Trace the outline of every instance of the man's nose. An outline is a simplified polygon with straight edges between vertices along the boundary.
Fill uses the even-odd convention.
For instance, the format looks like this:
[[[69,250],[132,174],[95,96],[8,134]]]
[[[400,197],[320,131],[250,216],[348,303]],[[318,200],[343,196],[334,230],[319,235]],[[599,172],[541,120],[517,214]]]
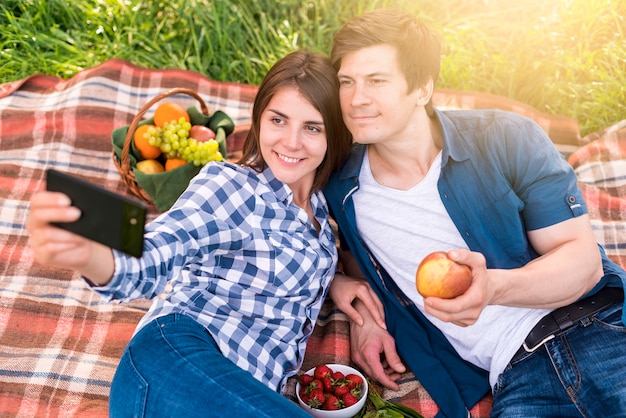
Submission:
[[[371,100],[369,92],[365,83],[360,83],[358,82],[354,84],[351,99],[351,104],[354,106],[360,106],[365,104],[369,104]]]

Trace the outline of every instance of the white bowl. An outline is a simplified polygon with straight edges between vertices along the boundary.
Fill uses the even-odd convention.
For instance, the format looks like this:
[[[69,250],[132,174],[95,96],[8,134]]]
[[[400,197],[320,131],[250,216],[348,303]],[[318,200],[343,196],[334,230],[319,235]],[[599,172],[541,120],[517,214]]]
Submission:
[[[364,375],[359,371],[352,367],[340,364],[326,364],[334,371],[340,371],[345,375],[353,373],[361,377],[364,383],[361,392],[361,397],[357,403],[349,407],[337,410],[327,410],[312,408],[302,401],[299,395],[301,385],[299,381],[296,384],[296,396],[301,407],[314,417],[321,418],[351,418],[358,414],[365,405],[368,395],[368,384]],[[313,375],[315,368],[312,368],[304,374]]]

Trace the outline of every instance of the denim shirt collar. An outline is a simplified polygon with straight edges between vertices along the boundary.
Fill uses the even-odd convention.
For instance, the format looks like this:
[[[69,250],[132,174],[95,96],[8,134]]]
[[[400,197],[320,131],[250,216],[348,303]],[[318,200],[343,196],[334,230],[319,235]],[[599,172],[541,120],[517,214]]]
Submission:
[[[438,109],[435,109],[435,114],[440,126],[442,138],[442,169],[450,158],[455,161],[462,161],[470,159],[470,154],[464,145],[464,141],[460,141],[459,138],[463,136],[444,112]]]

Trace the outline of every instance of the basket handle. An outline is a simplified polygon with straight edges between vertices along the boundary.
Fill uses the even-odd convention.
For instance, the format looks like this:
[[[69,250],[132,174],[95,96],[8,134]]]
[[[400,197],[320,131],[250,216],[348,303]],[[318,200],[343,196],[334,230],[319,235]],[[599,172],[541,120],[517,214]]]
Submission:
[[[167,97],[178,94],[186,94],[195,98],[199,102],[203,115],[210,116],[208,107],[200,95],[194,90],[187,88],[173,88],[157,95],[147,102],[146,102],[135,116],[129,126],[122,149],[121,156],[121,167],[124,173],[128,173],[130,169],[130,164],[129,155],[131,142],[136,128],[145,113],[156,103]]]

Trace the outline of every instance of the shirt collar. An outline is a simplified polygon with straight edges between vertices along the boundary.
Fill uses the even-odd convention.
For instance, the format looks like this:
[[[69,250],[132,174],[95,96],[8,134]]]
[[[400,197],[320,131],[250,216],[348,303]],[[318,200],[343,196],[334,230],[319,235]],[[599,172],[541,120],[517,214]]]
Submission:
[[[276,197],[277,201],[286,202],[293,202],[293,194],[289,186],[276,178],[270,168],[267,166],[258,176],[261,182],[265,183],[269,189],[273,192]],[[317,218],[323,219],[328,213],[325,199],[320,191],[317,191],[311,195],[311,203]]]
[[[450,158],[456,161],[462,161],[470,158],[470,154],[465,146],[463,141],[459,140],[464,136],[458,130],[454,123],[450,120],[446,113],[438,109],[434,109],[437,120],[441,129],[442,139],[443,144],[442,149],[442,167],[447,161]]]
[[[283,182],[277,179],[274,175],[269,166],[266,166],[264,170],[260,173],[258,173],[258,177],[261,182],[266,184],[269,189],[275,194],[277,200],[282,201],[286,201],[292,193],[288,186]]]
[[[349,154],[344,164],[341,168],[339,173],[340,179],[344,180],[351,178],[358,178],[363,160],[366,149],[365,145],[359,143],[355,143],[351,149]]]

